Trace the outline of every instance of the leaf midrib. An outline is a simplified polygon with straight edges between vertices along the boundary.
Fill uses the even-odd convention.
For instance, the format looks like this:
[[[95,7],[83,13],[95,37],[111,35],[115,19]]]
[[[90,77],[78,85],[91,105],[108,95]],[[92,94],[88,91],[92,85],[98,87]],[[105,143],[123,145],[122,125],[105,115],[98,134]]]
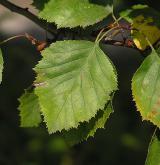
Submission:
[[[88,62],[88,60],[92,55],[93,57],[95,49],[97,45],[96,43],[93,48],[91,49],[93,49],[87,58],[86,62],[82,65],[82,69],[80,71],[78,75],[77,73],[77,76],[76,76],[72,86],[71,89],[70,91],[69,89],[69,91],[62,106],[60,109],[59,113],[58,113],[57,117],[56,117],[54,122],[56,122],[58,120],[59,116],[63,109],[63,108],[65,105],[70,94],[71,92],[72,94],[72,91],[76,83],[77,79],[77,77],[80,77],[78,76],[82,74],[81,73],[83,70],[83,66],[87,64]],[[96,92],[95,92],[97,97],[98,97]]]

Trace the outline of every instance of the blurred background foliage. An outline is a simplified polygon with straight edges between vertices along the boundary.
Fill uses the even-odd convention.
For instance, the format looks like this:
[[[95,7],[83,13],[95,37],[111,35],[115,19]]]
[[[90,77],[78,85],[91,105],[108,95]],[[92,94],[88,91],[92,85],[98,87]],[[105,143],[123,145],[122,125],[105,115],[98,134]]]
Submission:
[[[117,69],[119,81],[119,90],[116,94],[113,103],[115,112],[111,116],[106,125],[106,130],[98,130],[94,138],[90,138],[86,141],[71,148],[67,145],[63,138],[58,136],[58,134],[53,135],[49,135],[43,124],[40,128],[19,128],[19,113],[17,109],[19,104],[18,99],[27,87],[32,84],[35,74],[32,69],[41,57],[34,46],[32,46],[30,42],[23,39],[17,39],[8,42],[8,43],[2,46],[3,55],[5,63],[3,75],[3,81],[0,87],[0,165],[64,165],[136,165],[143,165],[146,157],[148,145],[154,128],[149,122],[142,122],[139,112],[137,112],[131,94],[131,79],[133,74],[144,59],[138,51],[131,49],[106,45],[102,45],[104,52],[108,53],[110,57]],[[26,32],[32,35],[39,40],[45,40],[46,36],[46,32],[29,20],[17,14],[13,14],[1,6],[0,7],[0,41],[11,36]],[[117,0],[116,7],[118,6],[117,11],[124,9],[136,3],[145,2],[158,10],[160,6],[157,1],[146,0],[146,1],[136,0],[138,1]],[[60,37],[60,39],[66,38],[65,31]],[[25,4],[23,0],[24,5],[31,4],[28,2]],[[16,0],[17,4],[21,1]]]

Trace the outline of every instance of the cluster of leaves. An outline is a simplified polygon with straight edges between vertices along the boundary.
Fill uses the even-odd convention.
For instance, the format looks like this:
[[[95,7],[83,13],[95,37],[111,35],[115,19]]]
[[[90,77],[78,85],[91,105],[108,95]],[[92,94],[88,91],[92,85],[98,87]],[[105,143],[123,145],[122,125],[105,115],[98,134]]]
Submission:
[[[41,115],[47,126],[49,133],[54,133],[58,131],[66,138],[69,143],[73,144],[88,138],[89,136],[93,136],[98,128],[104,128],[106,121],[112,112],[113,112],[111,102],[112,96],[117,88],[117,77],[116,72],[112,64],[108,58],[104,53],[99,46],[99,42],[82,41],[82,40],[77,41],[70,40],[66,41],[58,41],[52,44],[41,53],[43,57],[42,59],[34,69],[37,74],[34,84],[35,88],[26,90],[24,95],[20,99],[20,105],[19,107],[21,119],[21,126],[38,126],[42,120]],[[90,3],[86,0],[67,0],[57,1],[53,0],[40,2],[37,0],[33,4],[40,10],[39,17],[48,21],[49,22],[55,22],[58,28],[65,27],[72,28],[78,26],[86,27],[100,21],[112,12],[112,3],[108,2],[106,7],[94,3]]]
[[[37,75],[34,85],[35,89],[27,89],[22,97],[19,99],[20,103],[19,107],[21,120],[21,126],[25,127],[32,126],[38,126],[42,120],[42,116],[48,129],[49,133],[54,133],[58,131],[72,144],[76,143],[93,136],[98,128],[103,128],[110,115],[113,111],[112,106],[112,98],[117,88],[117,76],[115,68],[110,60],[107,56],[101,49],[99,44],[106,32],[102,32],[95,42],[80,40],[74,40],[58,41],[52,44],[42,52],[42,58],[34,69]],[[146,5],[136,5],[131,8],[121,12],[120,16],[131,24],[130,30],[134,43],[138,49],[144,51],[149,45],[152,49],[151,53],[147,56],[140,67],[134,75],[132,81],[132,88],[133,98],[141,115],[144,120],[148,120],[158,127],[160,127],[160,79],[159,75],[160,69],[160,51],[153,48],[153,46],[160,38],[160,21],[159,23],[160,13],[151,8]],[[49,22],[56,24],[58,28],[73,28],[78,26],[85,27],[97,23],[113,13],[113,2],[108,0],[103,5],[99,5],[97,1],[81,0],[42,0],[44,1],[35,0],[34,5],[40,10],[39,17]],[[153,152],[160,152],[155,150],[156,146],[160,150],[159,140],[155,137],[152,142],[149,157],[146,163],[148,165],[159,163],[153,163],[152,158]],[[0,69],[3,69],[2,55],[0,57]],[[116,19],[115,24],[119,25]],[[158,154],[153,156],[158,157]],[[2,76],[0,75],[0,81]]]

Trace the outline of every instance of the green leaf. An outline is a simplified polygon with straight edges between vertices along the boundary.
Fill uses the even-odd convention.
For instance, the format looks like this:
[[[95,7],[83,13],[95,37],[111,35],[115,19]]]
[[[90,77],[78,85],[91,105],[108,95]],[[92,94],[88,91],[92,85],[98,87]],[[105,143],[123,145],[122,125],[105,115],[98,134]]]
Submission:
[[[2,82],[2,78],[3,66],[3,58],[1,48],[0,51],[0,84]]]
[[[36,67],[35,70],[37,73],[36,86],[35,93],[39,98],[41,109],[49,131],[51,133],[65,129],[67,130],[73,127],[74,128],[78,126],[80,122],[89,121],[93,117],[94,117],[99,109],[104,109],[105,104],[110,98],[110,93],[117,89],[117,79],[112,65],[107,57],[99,47],[97,43],[86,41],[60,41],[51,45],[50,47],[45,49],[42,53],[43,58]]]
[[[33,0],[33,1],[32,5],[36,7],[38,10],[42,10],[44,8],[45,4],[49,2],[49,0]]]
[[[54,22],[57,24],[58,28],[64,27],[68,27],[72,28],[78,26],[86,27],[86,26],[94,24],[100,21],[110,14],[112,10],[112,8],[110,5],[110,3],[105,7],[95,4],[92,4],[87,1],[89,0],[50,0],[45,6],[44,10],[43,10],[39,13],[39,17],[44,19],[48,21],[49,22]]]
[[[157,53],[156,52],[152,52],[144,61],[133,77],[132,82],[132,89],[133,97],[136,103],[137,107],[141,114],[143,119],[145,120],[149,120],[150,121],[159,127],[160,127],[160,59]]]
[[[68,131],[63,131],[62,134],[64,137],[66,141],[69,145],[73,145],[78,143],[84,140],[87,140],[89,137],[94,136],[95,132],[96,134],[97,129],[104,128],[105,126],[105,124],[111,113],[113,113],[113,111],[111,103],[110,103],[104,108],[106,109],[98,111],[97,115],[88,122],[90,123],[85,122],[80,124],[78,128],[76,130],[75,128]]]
[[[156,136],[156,133],[153,137],[149,146],[149,149],[145,165],[160,165],[160,137],[158,133]]]
[[[18,108],[20,110],[21,126],[24,127],[30,127],[37,126],[39,125],[41,121],[40,108],[38,100],[38,98],[34,93],[33,91],[27,90],[26,90],[24,94],[21,96],[19,100],[20,104]]]
[[[133,9],[129,9],[125,11],[121,12],[121,16],[126,19],[126,20],[132,24],[132,28],[138,30],[132,30],[132,34],[134,42],[139,49],[144,50],[149,46],[147,40],[146,42],[145,35],[153,45],[159,38],[160,40],[160,23],[159,19],[160,17],[160,13],[155,10],[154,9],[149,7],[146,5],[136,5],[131,8]]]

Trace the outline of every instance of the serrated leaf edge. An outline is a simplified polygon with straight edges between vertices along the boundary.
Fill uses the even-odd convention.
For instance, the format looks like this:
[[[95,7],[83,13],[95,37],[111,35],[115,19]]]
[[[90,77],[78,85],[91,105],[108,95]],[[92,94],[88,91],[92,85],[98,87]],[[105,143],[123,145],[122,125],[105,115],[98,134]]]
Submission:
[[[42,112],[43,107],[40,102],[40,100],[39,102],[40,110],[43,116],[43,119],[46,125],[46,127],[48,130],[49,134],[55,133],[58,132],[62,132],[64,130],[68,131],[73,128],[78,128],[79,125],[84,122],[88,122],[89,124],[89,122],[92,118],[92,117],[95,118],[95,117],[99,110],[100,110],[104,109],[105,105],[105,103],[103,107],[102,104],[99,109],[96,112],[90,119],[86,120],[82,120],[78,122],[80,123],[76,123],[78,124],[69,128],[65,128],[58,130],[54,131],[50,130],[49,129],[47,125],[47,122],[45,118],[46,118],[43,111]],[[113,90],[109,92],[111,93],[105,96],[108,98],[106,99],[106,103],[110,101],[111,99],[111,94],[117,90],[118,90],[118,81],[116,69],[114,65],[110,59],[107,55],[107,53],[106,55],[100,47],[98,42],[97,44],[95,41],[95,46],[97,46],[98,45],[100,49],[104,54],[107,59],[107,61],[108,59],[110,63],[113,68],[113,71],[115,75],[114,77],[115,79],[115,86]],[[37,76],[36,67],[38,64],[39,66],[39,64],[42,59],[37,63],[37,64],[33,69],[36,74]],[[77,41],[82,41],[80,40],[66,40],[62,41],[58,41],[56,42],[72,41],[76,42]],[[36,84],[36,79],[38,76],[37,77],[36,75],[34,83],[35,82]],[[42,54],[44,50],[40,53]],[[36,95],[38,97],[38,101],[39,99],[39,97]],[[42,57],[43,59],[43,54]],[[54,42],[53,44],[55,44]]]

